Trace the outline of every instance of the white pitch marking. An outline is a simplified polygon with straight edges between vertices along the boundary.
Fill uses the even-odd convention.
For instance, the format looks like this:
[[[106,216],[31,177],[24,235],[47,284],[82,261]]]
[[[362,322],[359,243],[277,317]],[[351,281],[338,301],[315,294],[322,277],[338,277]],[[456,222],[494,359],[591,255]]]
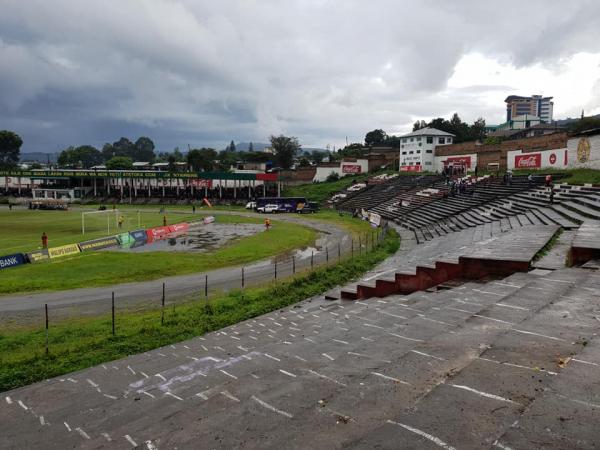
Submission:
[[[295,355],[293,355],[294,357],[295,358],[301,361],[306,362],[307,362],[307,360],[299,356]]]
[[[222,391],[219,393],[226,397],[236,402],[240,402],[240,400],[236,397],[232,395],[232,394],[225,390],[223,391]]]
[[[90,379],[86,379],[87,382],[93,387],[97,388],[99,385],[94,382]]]
[[[145,442],[148,449],[149,450],[157,450],[157,447],[152,443],[153,442],[149,440]]]
[[[473,314],[474,317],[477,317],[493,321],[510,325],[515,325],[515,323],[510,322],[499,319],[494,318],[482,315],[477,314]]]
[[[378,312],[380,312],[382,314],[393,317],[408,320],[408,318],[404,316],[399,315],[390,313],[382,310],[378,310]]]
[[[272,411],[289,418],[293,418],[293,415],[287,412],[280,410],[269,404],[258,398],[253,395],[251,398],[262,406]]]
[[[71,428],[67,422],[63,422],[69,433],[70,432],[73,430]]]
[[[279,369],[280,372],[288,376],[295,378],[298,377],[295,374],[288,372],[282,369]]]
[[[159,374],[155,374],[155,376],[160,378],[164,381],[166,382],[167,380],[163,375]]]
[[[152,398],[155,399],[155,396],[152,394],[146,391],[142,390],[138,392],[142,392],[141,393]]]
[[[349,342],[341,340],[335,339],[333,339],[331,340],[345,345],[349,345]]]
[[[310,369],[309,368],[308,372],[314,375],[342,386],[344,387],[348,386],[347,385],[336,380],[325,375],[318,373],[317,372]]]
[[[104,432],[100,434],[109,442],[112,442],[112,439],[108,433]]]
[[[581,360],[573,358],[571,361],[578,362],[583,364],[596,366],[600,366],[600,364],[595,363],[583,360]]]
[[[447,361],[443,358],[435,356],[422,352],[415,350],[411,350],[411,352],[424,356],[439,360],[443,361]]]
[[[115,400],[117,399],[117,397],[112,395],[106,394],[105,393],[102,395],[110,399]]]
[[[371,372],[371,374],[372,374],[379,377],[402,384],[410,385],[410,383],[406,382],[396,378],[392,377],[376,372]]]
[[[468,391],[484,397],[493,399],[506,402],[516,404],[520,404],[509,399],[496,395],[476,390],[470,387],[464,385],[460,385],[450,384],[450,386]]]
[[[405,336],[399,335],[395,333],[389,333],[390,335],[403,339],[411,341],[420,342],[424,342],[424,340],[417,339],[413,338],[410,338]]]
[[[124,437],[133,447],[137,447],[137,443],[128,435],[125,435]]]
[[[322,353],[322,357],[323,356],[333,361],[334,360],[335,360],[334,358],[329,355],[325,353]]]
[[[409,431],[425,438],[429,440],[438,446],[447,450],[458,450],[454,447],[453,447],[440,439],[423,431],[413,427],[397,422],[392,421],[388,420],[385,422],[395,425],[399,426]]]
[[[13,403],[11,398],[8,396],[6,396],[5,399],[7,403],[8,405],[9,403],[9,405]]]
[[[267,353],[263,353],[263,355],[269,358],[279,362],[281,361],[280,359],[273,356]]]
[[[184,399],[170,392],[167,392],[163,395],[167,396],[167,395],[172,397],[180,401],[184,401],[182,400]]]
[[[91,439],[89,435],[82,429],[79,427],[75,428],[75,430],[84,438],[88,440],[90,440]]]
[[[128,365],[127,364],[127,369],[134,375],[136,375],[136,372]]]
[[[513,331],[520,333],[538,336],[553,340],[560,341],[566,341],[563,339],[559,338],[545,335],[527,331],[523,330],[515,329],[513,327]]]
[[[18,404],[25,410],[28,410],[28,407],[20,400],[18,400]]]
[[[219,369],[221,372],[227,376],[228,376],[236,380],[239,378],[234,375],[233,375],[222,369]]]

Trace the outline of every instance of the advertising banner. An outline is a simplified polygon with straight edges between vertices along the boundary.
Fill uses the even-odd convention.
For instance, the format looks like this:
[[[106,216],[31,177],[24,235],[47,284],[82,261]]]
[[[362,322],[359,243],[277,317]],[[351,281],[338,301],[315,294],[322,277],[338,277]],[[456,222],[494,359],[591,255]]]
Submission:
[[[18,253],[0,257],[0,269],[3,269],[16,266],[21,265],[27,262],[23,254]]]
[[[135,242],[134,238],[132,237],[130,233],[123,233],[117,236],[117,237],[119,244],[122,248],[130,248],[134,246]],[[146,236],[145,231],[144,232],[144,236]]]
[[[361,165],[357,164],[343,164],[342,167],[342,173],[351,174],[357,174],[361,173]]]
[[[471,168],[471,156],[464,156],[462,157],[449,157],[444,161],[444,165],[446,166],[450,165],[457,166],[466,166],[467,168]]]
[[[114,247],[120,244],[116,237],[112,237],[100,238],[79,243],[79,247],[82,252],[107,248]]]
[[[187,232],[189,229],[189,224],[187,223],[178,223],[180,224],[176,224],[169,226],[169,229],[171,233],[178,233],[178,234]]]
[[[401,166],[400,169],[401,172],[420,172],[421,170],[421,166],[419,165],[416,165],[412,166]]]
[[[81,252],[80,251],[78,244],[71,244],[62,246],[50,248],[48,250],[48,254],[51,259],[66,256],[73,255]]]
[[[369,218],[369,222],[376,227],[377,227],[380,225],[381,221],[381,216],[378,214],[374,213],[370,213]]]
[[[146,230],[137,230],[129,233],[131,239],[135,240],[132,244],[133,247],[138,247],[143,245],[146,244],[148,238],[147,235]]]
[[[42,250],[37,250],[26,254],[27,259],[31,263],[45,262],[45,261],[49,260],[49,257],[47,249],[40,249]]]
[[[201,188],[212,188],[213,180],[209,179],[194,179],[196,180],[191,180],[191,184],[196,187]]]
[[[156,227],[146,230],[147,238],[147,243],[151,243],[155,241],[156,240],[164,239],[165,238],[169,235],[170,231],[168,226],[162,226],[160,227]]]
[[[541,168],[541,153],[533,153],[535,154],[515,155],[515,169],[522,168]]]

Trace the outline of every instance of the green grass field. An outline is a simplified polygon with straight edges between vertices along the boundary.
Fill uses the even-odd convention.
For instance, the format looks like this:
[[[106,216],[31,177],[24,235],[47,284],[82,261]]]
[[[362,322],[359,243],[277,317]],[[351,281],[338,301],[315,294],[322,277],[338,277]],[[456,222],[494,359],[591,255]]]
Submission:
[[[160,311],[116,311],[116,336],[111,336],[111,317],[84,317],[76,319],[69,319],[57,324],[52,324],[49,331],[50,354],[45,356],[45,334],[42,328],[24,327],[0,330],[0,392],[66,373],[187,339],[278,309],[323,292],[337,285],[354,279],[374,266],[398,249],[400,239],[392,229],[380,247],[359,256],[347,259],[338,264],[299,275],[293,279],[266,287],[245,290],[243,297],[241,291],[235,291],[206,303],[197,301],[166,308],[165,324],[161,326]]]

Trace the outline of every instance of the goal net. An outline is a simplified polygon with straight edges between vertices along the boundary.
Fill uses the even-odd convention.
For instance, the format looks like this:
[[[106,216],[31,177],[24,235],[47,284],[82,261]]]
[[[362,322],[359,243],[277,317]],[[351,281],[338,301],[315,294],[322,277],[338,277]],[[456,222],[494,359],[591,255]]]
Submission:
[[[106,235],[117,234],[122,229],[126,229],[125,225],[125,217],[120,210],[116,209],[106,209],[108,210],[81,212],[81,231],[83,235]]]

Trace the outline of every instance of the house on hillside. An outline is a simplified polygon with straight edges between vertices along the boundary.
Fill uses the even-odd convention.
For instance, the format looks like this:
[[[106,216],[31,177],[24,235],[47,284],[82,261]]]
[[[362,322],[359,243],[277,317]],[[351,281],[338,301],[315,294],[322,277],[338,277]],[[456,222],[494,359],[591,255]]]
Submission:
[[[434,151],[436,147],[452,144],[454,139],[455,135],[435,128],[426,127],[410,133],[400,136],[400,171],[412,171],[416,172],[427,171],[434,171]]]

